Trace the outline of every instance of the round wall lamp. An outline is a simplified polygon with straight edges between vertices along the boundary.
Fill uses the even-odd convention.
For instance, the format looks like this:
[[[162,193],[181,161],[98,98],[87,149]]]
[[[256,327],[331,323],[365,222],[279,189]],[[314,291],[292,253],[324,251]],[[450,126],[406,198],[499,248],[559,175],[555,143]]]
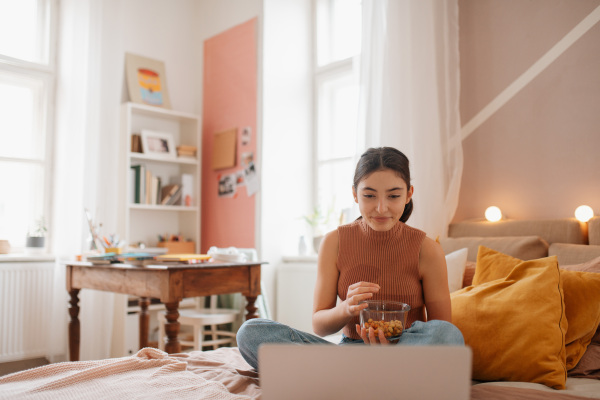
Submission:
[[[502,219],[502,213],[500,209],[495,206],[491,206],[486,209],[485,213],[485,217],[488,221],[492,222],[496,222]]]
[[[577,207],[575,211],[575,218],[581,222],[587,222],[594,216],[594,212],[592,208],[590,206],[584,205],[580,205],[582,206]]]

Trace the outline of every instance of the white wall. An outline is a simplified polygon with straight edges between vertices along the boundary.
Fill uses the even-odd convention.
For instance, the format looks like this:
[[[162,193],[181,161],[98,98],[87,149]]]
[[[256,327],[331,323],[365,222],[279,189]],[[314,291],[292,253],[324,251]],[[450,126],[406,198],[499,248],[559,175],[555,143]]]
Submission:
[[[310,24],[311,2],[304,0],[206,0],[198,3],[198,26],[197,37],[199,43],[236,25],[258,16],[259,88],[259,111],[257,133],[259,153],[259,169],[261,176],[261,191],[257,198],[257,248],[261,259],[270,263],[262,267],[262,279],[273,318],[276,314],[275,293],[276,268],[283,255],[296,255],[298,238],[304,227],[299,217],[308,210],[311,196],[307,190],[310,167],[311,119],[310,99],[312,95],[311,79]],[[197,64],[202,66],[202,53]],[[309,300],[313,293],[307,293]]]
[[[311,115],[312,79],[311,26],[311,2],[304,0],[265,0],[263,36],[263,84],[262,135],[263,139],[262,154],[262,197],[260,214],[261,224],[261,256],[271,264],[264,269],[272,307],[272,317],[276,316],[276,306],[273,302],[275,295],[275,269],[281,264],[282,256],[297,255],[299,235],[306,234],[307,224],[300,219],[301,215],[309,213],[312,193],[305,189],[310,188],[312,135]],[[306,300],[312,303],[312,293],[306,293]]]
[[[100,141],[100,178],[98,192],[101,196],[97,201],[96,219],[103,223],[103,233],[117,232],[117,219],[118,197],[114,187],[115,177],[120,173],[115,146],[119,143],[120,104],[128,100],[125,77],[125,53],[129,52],[165,62],[167,85],[172,108],[178,110],[198,114],[198,90],[201,80],[195,60],[199,45],[194,36],[196,25],[194,13],[197,1],[193,0],[166,1],[162,0],[103,0],[101,13],[98,17],[101,21],[101,68],[100,117],[100,130],[102,137]]]
[[[103,232],[114,232],[117,228],[118,195],[114,190],[114,177],[119,174],[117,156],[114,146],[119,142],[119,105],[128,99],[125,78],[125,53],[129,52],[165,61],[168,90],[173,109],[201,115],[202,108],[203,41],[247,20],[258,17],[259,85],[259,110],[257,136],[262,161],[259,166],[261,173],[261,192],[257,198],[257,248],[261,258],[269,263],[263,270],[263,278],[273,316],[275,315],[275,270],[283,255],[296,255],[298,238],[307,229],[299,217],[309,211],[311,193],[305,190],[309,185],[311,163],[310,154],[312,136],[310,100],[312,95],[310,39],[311,0],[181,0],[175,1],[153,0],[102,0],[101,27],[101,99],[100,120],[102,136],[99,153],[101,175],[98,190],[102,197],[97,200],[96,219],[103,223]]]

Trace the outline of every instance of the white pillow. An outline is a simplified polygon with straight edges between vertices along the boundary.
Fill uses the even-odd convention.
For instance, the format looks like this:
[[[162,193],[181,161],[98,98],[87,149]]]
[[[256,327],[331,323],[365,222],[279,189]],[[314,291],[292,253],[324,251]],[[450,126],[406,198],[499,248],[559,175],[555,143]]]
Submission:
[[[468,248],[462,248],[446,255],[445,257],[447,266],[449,291],[453,292],[462,288],[463,279],[465,270],[468,253]]]

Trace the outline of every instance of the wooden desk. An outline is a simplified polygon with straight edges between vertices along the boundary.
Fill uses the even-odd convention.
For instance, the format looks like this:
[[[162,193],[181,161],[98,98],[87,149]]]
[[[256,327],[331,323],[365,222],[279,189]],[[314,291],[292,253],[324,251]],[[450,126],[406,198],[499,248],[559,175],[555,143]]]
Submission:
[[[93,289],[131,295],[140,297],[140,348],[147,347],[149,322],[148,307],[151,298],[157,298],[165,304],[167,321],[165,328],[167,339],[165,350],[169,353],[181,352],[181,347],[178,338],[180,325],[177,320],[179,316],[178,310],[179,302],[184,298],[241,292],[247,298],[246,319],[257,318],[255,302],[260,293],[261,283],[261,262],[234,263],[208,262],[200,264],[186,264],[138,266],[126,264],[113,264],[97,265],[87,262],[74,262],[66,265],[66,286],[70,296],[69,307],[70,320],[69,325],[69,349],[71,361],[79,361],[80,335],[78,295],[81,289]]]

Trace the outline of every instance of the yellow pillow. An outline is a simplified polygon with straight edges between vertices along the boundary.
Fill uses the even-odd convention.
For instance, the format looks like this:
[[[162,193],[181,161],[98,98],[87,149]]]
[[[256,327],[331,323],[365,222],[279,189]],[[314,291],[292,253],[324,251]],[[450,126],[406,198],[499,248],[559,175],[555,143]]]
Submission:
[[[568,328],[566,334],[566,364],[567,370],[574,368],[585,352],[593,337],[600,322],[600,274],[597,273],[560,269],[562,287],[564,292],[565,312],[568,323]],[[484,283],[507,276],[514,267],[523,261],[485,247],[481,246],[478,253],[476,270],[473,280],[473,285]]]
[[[479,246],[477,256],[476,269],[473,278],[472,285],[476,285],[498,279],[504,278],[512,271],[514,267],[524,261],[484,246]]]
[[[564,311],[563,293],[560,284],[560,275],[556,256],[523,262],[514,267],[506,277],[477,285],[465,288],[451,294],[453,322],[462,332],[466,343],[473,350],[473,379],[485,381],[518,381],[540,383],[556,389],[564,389],[567,375],[565,364],[565,335],[567,327]]]

